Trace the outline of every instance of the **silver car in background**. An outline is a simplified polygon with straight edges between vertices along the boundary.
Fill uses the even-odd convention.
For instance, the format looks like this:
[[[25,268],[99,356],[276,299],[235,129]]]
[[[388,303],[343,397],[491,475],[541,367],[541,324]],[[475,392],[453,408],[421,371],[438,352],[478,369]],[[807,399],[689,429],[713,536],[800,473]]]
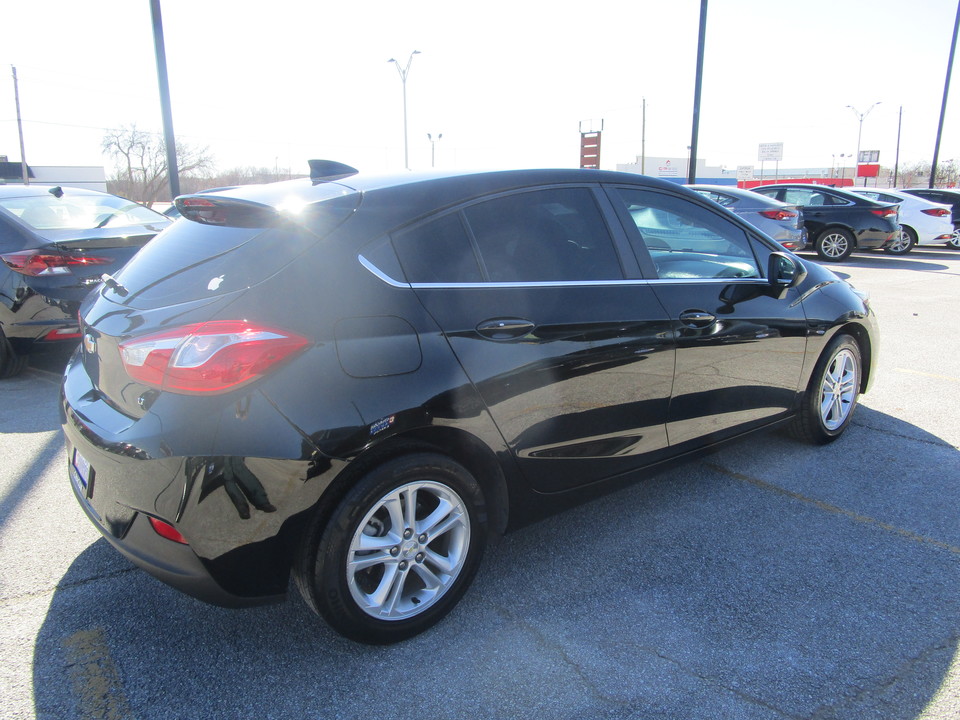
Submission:
[[[805,249],[807,236],[804,226],[802,211],[798,207],[733,186],[697,184],[687,186],[735,213],[789,250],[796,252]]]
[[[906,255],[915,245],[939,245],[950,243],[954,235],[951,206],[935,202],[898,190],[870,187],[848,187],[844,189],[880,202],[899,203],[900,236],[884,248],[885,252],[896,255]]]

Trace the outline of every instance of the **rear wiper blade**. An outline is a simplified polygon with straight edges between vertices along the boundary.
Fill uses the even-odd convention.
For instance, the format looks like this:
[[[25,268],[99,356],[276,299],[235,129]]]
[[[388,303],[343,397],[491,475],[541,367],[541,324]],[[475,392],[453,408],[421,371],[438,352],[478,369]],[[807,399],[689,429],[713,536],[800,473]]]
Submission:
[[[130,292],[117,280],[111,275],[107,273],[103,273],[100,278],[107,286],[111,288],[121,296],[126,297]]]

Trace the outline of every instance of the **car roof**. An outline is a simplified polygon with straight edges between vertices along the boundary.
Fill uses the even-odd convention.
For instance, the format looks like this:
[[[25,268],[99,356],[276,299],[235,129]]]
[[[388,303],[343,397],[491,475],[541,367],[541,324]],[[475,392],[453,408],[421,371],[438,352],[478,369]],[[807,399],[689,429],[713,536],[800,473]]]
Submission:
[[[901,192],[923,191],[940,192],[944,192],[952,195],[956,195],[960,196],[960,188],[936,188],[917,187],[913,188],[907,188],[901,189]]]
[[[671,182],[637,174],[598,170],[561,168],[490,171],[414,172],[380,174],[359,172],[353,175],[332,180],[315,182],[305,178],[260,185],[243,186],[215,192],[203,193],[205,197],[217,196],[240,199],[275,207],[287,203],[293,194],[304,203],[314,203],[352,192],[374,195],[382,193],[396,194],[402,196],[410,209],[419,204],[432,209],[493,193],[540,185],[596,183],[625,184],[692,194],[690,190]]]
[[[848,189],[844,188],[818,184],[814,183],[775,183],[756,187],[752,190],[757,190],[775,188],[786,188],[803,189],[821,191],[836,193],[842,197],[847,197],[851,199],[866,202],[875,202],[858,194],[850,192]]]
[[[758,198],[768,201],[780,202],[766,196],[759,195],[751,190],[742,188],[735,186],[722,185],[702,184],[697,184],[687,185],[690,189],[702,191],[706,191],[722,193],[727,193],[733,196],[753,199]]]

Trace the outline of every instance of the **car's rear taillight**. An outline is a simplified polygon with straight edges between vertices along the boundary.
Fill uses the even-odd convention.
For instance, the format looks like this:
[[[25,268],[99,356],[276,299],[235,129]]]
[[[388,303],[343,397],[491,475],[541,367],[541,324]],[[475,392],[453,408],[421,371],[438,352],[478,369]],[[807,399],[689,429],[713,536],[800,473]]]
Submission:
[[[770,210],[759,211],[759,214],[767,218],[780,221],[798,217],[798,213],[791,211],[779,209],[774,209]]]
[[[212,321],[130,339],[120,343],[119,348],[122,362],[127,373],[138,382],[178,394],[216,394],[234,390],[261,377],[311,343],[306,338],[289,332],[245,321]]]
[[[894,206],[890,207],[877,209],[871,209],[872,213],[883,218],[894,217],[898,215],[898,206]]]
[[[45,276],[70,274],[82,268],[108,264],[113,262],[113,258],[56,253],[40,250],[27,250],[0,255],[0,259],[13,270],[26,276]]]
[[[929,208],[927,209],[922,209],[921,212],[925,214],[937,217],[943,217],[951,215],[951,211],[945,208]]]

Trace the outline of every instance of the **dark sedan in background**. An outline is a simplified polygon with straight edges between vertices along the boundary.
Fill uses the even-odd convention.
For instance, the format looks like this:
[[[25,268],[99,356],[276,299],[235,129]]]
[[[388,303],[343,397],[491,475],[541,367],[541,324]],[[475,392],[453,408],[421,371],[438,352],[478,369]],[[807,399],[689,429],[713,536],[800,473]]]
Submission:
[[[464,174],[369,176],[337,163],[312,161],[311,178],[177,198],[182,216],[85,301],[80,313],[83,342],[64,373],[61,407],[70,483],[89,519],[115,548],[149,572],[192,596],[223,605],[249,605],[283,598],[292,575],[306,602],[342,634],[368,643],[389,643],[423,632],[453,608],[476,573],[487,538],[616,487],[643,470],[760,429],[788,424],[800,439],[827,444],[844,433],[872,376],[877,354],[875,320],[866,298],[823,266],[804,262],[742,220],[686,188],[634,174],[584,170],[535,170]]]
[[[752,191],[798,207],[802,210],[809,241],[820,258],[825,261],[836,262],[844,260],[855,250],[866,250],[882,248],[899,237],[898,205],[878,202],[840,189],[820,185],[797,183],[757,186]]]
[[[0,365],[0,378],[16,375],[24,368],[29,354],[77,342],[80,337],[77,318],[80,303],[105,273],[115,273],[148,241],[171,223],[169,219],[143,206],[120,197],[95,191],[70,187],[31,185],[1,185],[0,190]]]
[[[805,248],[807,234],[804,226],[803,215],[799,208],[766,196],[733,186],[696,184],[687,186],[740,216],[788,249],[795,252]]]

